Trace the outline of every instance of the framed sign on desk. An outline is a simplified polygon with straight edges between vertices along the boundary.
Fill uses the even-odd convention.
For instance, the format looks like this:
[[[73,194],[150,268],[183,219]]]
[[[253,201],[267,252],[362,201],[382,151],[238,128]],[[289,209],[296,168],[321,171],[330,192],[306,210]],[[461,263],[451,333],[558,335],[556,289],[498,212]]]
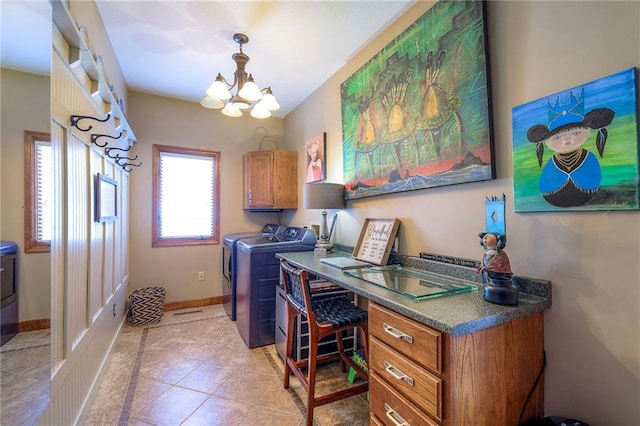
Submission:
[[[353,253],[353,257],[357,259],[379,265],[383,265],[387,262],[397,234],[401,222],[397,218],[388,219],[367,218],[362,226],[360,234]]]

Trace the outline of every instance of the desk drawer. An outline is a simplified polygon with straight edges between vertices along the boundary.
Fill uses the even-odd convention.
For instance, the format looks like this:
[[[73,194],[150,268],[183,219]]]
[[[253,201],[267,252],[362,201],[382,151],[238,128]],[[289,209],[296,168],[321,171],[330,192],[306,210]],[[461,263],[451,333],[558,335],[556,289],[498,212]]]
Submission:
[[[442,420],[442,380],[432,374],[422,367],[403,356],[374,337],[370,339],[370,368],[404,396],[427,413],[438,419]]]
[[[371,414],[370,417],[370,426],[384,426],[384,425],[380,420],[379,421],[375,415]]]
[[[442,374],[441,347],[442,336],[440,332],[434,330],[423,324],[417,322],[374,303],[369,303],[369,334],[376,337],[387,344],[424,367],[438,374]]]
[[[399,425],[408,426],[437,426],[438,424],[410,402],[405,399],[398,393],[375,374],[371,374],[369,383],[370,389],[370,413],[375,416],[376,420],[383,425],[395,426]]]

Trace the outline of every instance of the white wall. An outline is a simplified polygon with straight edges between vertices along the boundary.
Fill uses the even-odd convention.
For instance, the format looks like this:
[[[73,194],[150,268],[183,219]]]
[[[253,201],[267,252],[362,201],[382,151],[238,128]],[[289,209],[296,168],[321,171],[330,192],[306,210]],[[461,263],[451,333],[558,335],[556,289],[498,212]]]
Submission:
[[[279,217],[274,213],[252,213],[243,211],[242,184],[242,157],[245,152],[258,150],[260,141],[266,134],[271,135],[282,150],[282,120],[274,117],[264,120],[257,120],[250,117],[233,118],[225,117],[220,111],[203,108],[199,104],[139,93],[131,92],[129,96],[128,116],[133,124],[138,141],[132,151],[144,165],[131,173],[131,271],[130,290],[152,285],[165,287],[167,291],[166,302],[178,302],[222,296],[221,270],[222,260],[222,244],[197,246],[152,248],[151,244],[152,178],[152,145],[157,144],[220,151],[220,197],[221,201],[220,222],[221,235],[260,229],[264,223],[278,223]],[[273,149],[277,147],[266,139],[261,149]],[[198,281],[197,271],[205,271],[205,281]]]
[[[48,76],[37,75],[2,68],[1,73],[0,139],[1,147],[0,157],[1,161],[1,206],[0,239],[15,242],[18,246],[18,298],[19,322],[34,320],[49,319],[50,313],[50,253],[24,253],[24,198],[25,194],[24,141],[24,130],[50,133],[50,80]]]
[[[511,108],[530,101],[640,64],[640,2],[590,2],[488,2],[489,48],[492,85],[497,180],[353,200],[340,212],[337,227],[337,242],[353,246],[363,220],[368,217],[398,217],[402,222],[400,230],[400,253],[410,255],[425,251],[468,258],[480,258],[483,254],[476,234],[484,229],[484,196],[506,194],[508,246],[512,267],[516,274],[552,280],[554,305],[545,314],[545,345],[548,361],[545,377],[545,414],[577,417],[592,425],[633,425],[640,416],[640,212],[513,213],[513,177],[511,155]],[[304,165],[303,142],[323,131],[327,131],[328,181],[342,182],[340,84],[427,10],[431,4],[420,2],[358,54],[308,99],[285,118],[284,134],[289,147],[297,147]],[[296,223],[319,223],[319,212],[298,210],[290,219]]]

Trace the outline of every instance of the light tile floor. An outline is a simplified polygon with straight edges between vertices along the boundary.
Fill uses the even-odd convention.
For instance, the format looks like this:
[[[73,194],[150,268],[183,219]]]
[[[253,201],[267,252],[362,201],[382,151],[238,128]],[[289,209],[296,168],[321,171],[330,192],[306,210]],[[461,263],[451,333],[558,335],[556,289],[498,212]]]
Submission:
[[[305,425],[306,393],[293,375],[290,390],[283,389],[283,362],[276,353],[274,345],[252,349],[247,348],[238,333],[234,322],[230,321],[219,304],[195,309],[167,312],[159,323],[142,327],[124,326],[110,359],[95,399],[84,421],[84,425],[270,425]],[[316,408],[314,418],[316,425],[368,425],[368,405],[363,394]],[[319,374],[318,393],[322,394],[329,389],[350,385],[336,363],[325,366]]]
[[[34,424],[45,409],[49,400],[51,362],[50,329],[44,329],[17,334],[0,348],[0,418],[2,426],[21,426]]]

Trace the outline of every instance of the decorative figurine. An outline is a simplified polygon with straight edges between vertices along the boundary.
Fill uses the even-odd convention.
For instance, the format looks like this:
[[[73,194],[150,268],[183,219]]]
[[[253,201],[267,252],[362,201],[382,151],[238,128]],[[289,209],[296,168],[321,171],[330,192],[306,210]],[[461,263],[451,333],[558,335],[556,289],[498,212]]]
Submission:
[[[485,251],[478,272],[482,274],[483,290],[483,295],[486,300],[493,303],[505,305],[514,305],[518,303],[518,290],[513,284],[511,278],[513,274],[511,270],[509,258],[506,252],[503,250],[506,245],[506,237],[504,234],[489,232],[483,232],[478,234],[480,238],[480,245],[484,247]]]
[[[483,283],[487,282],[487,276],[490,272],[494,277],[498,274],[507,278],[511,277],[512,273],[508,256],[503,250],[506,245],[506,238],[503,234],[482,232],[479,236],[481,240],[480,244],[484,247],[485,251],[482,261],[482,265],[478,270],[478,272],[482,272]]]

